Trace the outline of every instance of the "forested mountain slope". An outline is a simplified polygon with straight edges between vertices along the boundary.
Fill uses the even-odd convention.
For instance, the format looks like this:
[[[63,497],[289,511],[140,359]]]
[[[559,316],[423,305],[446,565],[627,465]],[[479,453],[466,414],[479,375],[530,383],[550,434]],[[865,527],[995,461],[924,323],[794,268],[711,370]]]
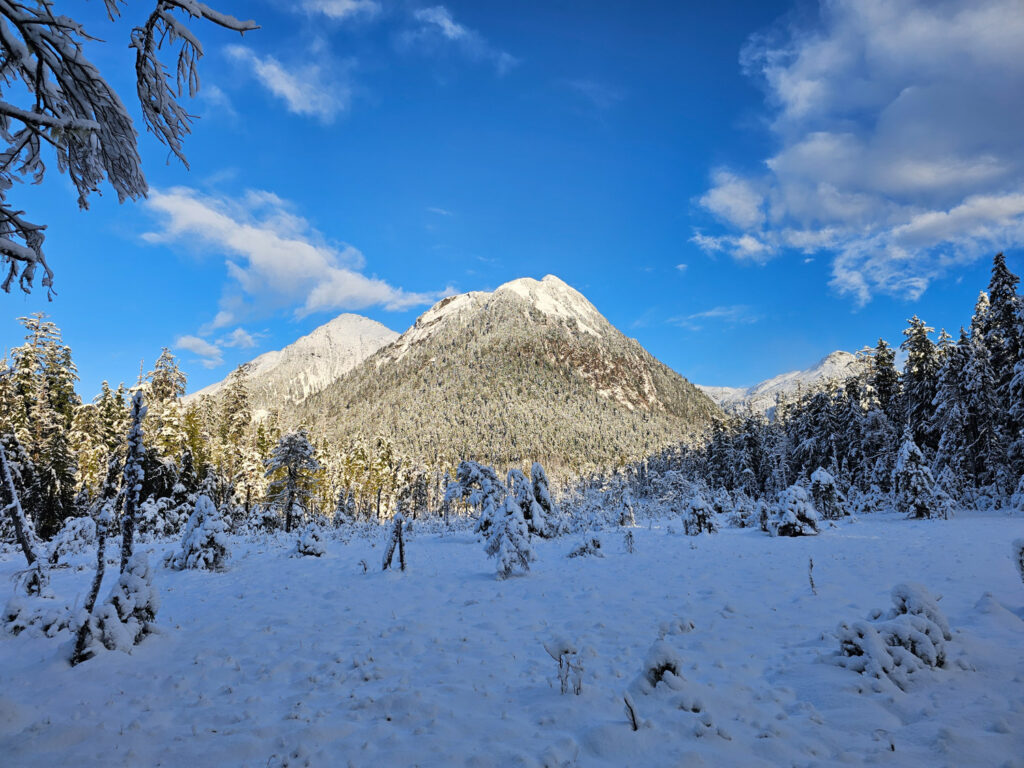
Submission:
[[[320,392],[308,397],[297,409],[293,419],[326,431],[328,438],[383,435],[393,441],[398,450],[432,466],[449,465],[468,457],[504,466],[538,459],[555,470],[577,471],[646,455],[661,446],[689,438],[704,430],[718,409],[704,393],[613,327],[586,298],[556,277],[547,276],[541,281],[525,278],[507,283],[492,293],[474,292],[446,298],[421,316],[406,333]]]

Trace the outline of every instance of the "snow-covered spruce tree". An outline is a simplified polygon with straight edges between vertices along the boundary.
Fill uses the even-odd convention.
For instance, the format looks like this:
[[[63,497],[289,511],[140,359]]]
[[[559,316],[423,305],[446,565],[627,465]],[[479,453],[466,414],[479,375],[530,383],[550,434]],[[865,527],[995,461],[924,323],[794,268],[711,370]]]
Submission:
[[[704,533],[715,533],[718,529],[715,513],[711,505],[701,491],[695,491],[687,501],[682,513],[682,519],[685,535],[694,536]]]
[[[480,512],[475,529],[476,533],[486,534],[494,519],[500,513],[505,495],[505,488],[492,467],[468,460],[460,461],[456,474],[456,479],[447,486],[445,493],[446,503],[459,500],[479,508]]]
[[[44,225],[32,223],[8,199],[9,191],[28,181],[40,182],[44,176],[43,146],[48,145],[55,149],[58,170],[67,172],[78,193],[78,206],[87,209],[89,197],[105,178],[115,190],[119,201],[144,197],[148,190],[137,147],[137,133],[125,104],[86,55],[103,35],[87,34],[80,23],[57,13],[52,2],[22,2],[7,0],[0,2],[0,16],[5,30],[0,41],[0,74],[5,85],[4,100],[23,103],[4,103],[1,115],[5,162],[0,169],[0,256],[10,271],[0,287],[9,292],[15,277],[23,291],[31,291],[37,270],[42,268],[42,287],[51,290],[54,276],[43,255]],[[131,47],[135,49],[136,88],[146,127],[184,163],[182,140],[189,133],[192,118],[178,100],[186,90],[193,97],[199,90],[197,63],[203,51],[195,35],[174,12],[179,11],[186,17],[201,17],[223,27],[243,33],[257,28],[254,22],[238,20],[197,0],[158,0],[149,18],[130,33]],[[166,67],[158,55],[163,44],[179,44],[176,66]],[[111,20],[119,16],[118,0],[103,0]]]
[[[133,554],[106,601],[88,617],[84,630],[80,630],[71,664],[76,664],[94,657],[101,648],[131,653],[134,647],[154,631],[155,616],[159,607],[159,596],[152,584],[152,571],[145,552],[140,551]]]
[[[218,571],[224,570],[230,555],[228,545],[226,524],[213,502],[205,494],[197,497],[195,508],[185,527],[179,551],[170,553],[166,560],[167,566],[177,570],[186,569],[198,569]]]
[[[906,432],[898,456],[893,478],[896,508],[900,512],[914,518],[929,518],[947,514],[949,510],[940,502],[934,478],[912,436]]]
[[[500,510],[484,533],[487,555],[496,559],[496,569],[499,580],[507,578],[517,571],[528,572],[533,555],[529,531],[520,506],[511,495],[507,495],[500,507]]]
[[[820,466],[811,475],[811,486],[810,490],[814,505],[821,517],[827,520],[833,520],[838,519],[848,513],[845,507],[845,498],[837,485],[833,475]]]
[[[539,535],[547,537],[558,536],[567,531],[566,521],[551,496],[550,485],[546,472],[540,462],[533,462],[531,469],[531,480],[534,499],[541,508],[546,525],[545,531]]]
[[[127,452],[125,460],[122,485],[124,494],[124,504],[121,521],[122,531],[121,570],[123,573],[133,553],[133,542],[140,495],[145,477],[143,466],[146,450],[143,441],[142,423],[147,411],[143,403],[143,392],[139,390],[133,394],[130,415],[131,424],[127,439]]]
[[[768,531],[771,535],[793,537],[818,534],[819,515],[807,490],[798,483],[790,486],[781,493],[776,506],[769,517],[767,523]]]
[[[304,428],[283,434],[278,441],[266,463],[266,476],[270,481],[268,495],[274,505],[284,510],[285,518],[285,532],[291,532],[297,516],[301,521],[307,500],[317,479],[316,474],[321,468]]]
[[[508,471],[506,482],[508,493],[520,507],[524,519],[531,534],[545,538],[549,536],[549,525],[543,509],[535,497],[532,483],[521,470],[514,468]]]

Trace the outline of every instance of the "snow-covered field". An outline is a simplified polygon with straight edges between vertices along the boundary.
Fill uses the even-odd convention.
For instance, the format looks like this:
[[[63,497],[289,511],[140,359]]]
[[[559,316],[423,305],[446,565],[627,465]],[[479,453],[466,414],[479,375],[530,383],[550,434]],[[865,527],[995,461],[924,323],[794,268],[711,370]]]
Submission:
[[[529,575],[498,582],[480,544],[467,532],[444,536],[415,533],[407,543],[408,572],[379,572],[382,542],[329,540],[323,559],[289,557],[294,541],[237,541],[227,573],[155,570],[162,604],[156,620],[162,629],[128,654],[109,651],[73,669],[67,665],[70,636],[0,635],[0,763],[7,766],[429,765],[434,766],[752,766],[803,765],[1024,766],[1024,586],[1010,558],[1010,542],[1024,535],[1024,519],[992,515],[917,522],[881,515],[841,524],[809,539],[774,539],[751,529],[688,538],[665,527],[635,528],[635,553],[624,552],[622,530],[600,531],[604,557],[566,558],[579,536],[536,544],[538,558]],[[920,672],[908,692],[834,665],[836,625],[891,607],[890,590],[901,581],[920,582],[936,596],[954,631],[945,668]],[[644,694],[634,685],[650,649],[660,638],[682,662],[682,681]],[[581,695],[560,694],[556,665],[543,646],[559,636],[577,645],[583,668]],[[57,597],[82,600],[93,571],[57,570],[52,581]],[[3,600],[22,561],[11,553],[0,564]],[[622,700],[629,689],[641,724],[633,732]],[[808,586],[808,558],[813,557],[817,595]],[[152,562],[167,549],[158,544]]]

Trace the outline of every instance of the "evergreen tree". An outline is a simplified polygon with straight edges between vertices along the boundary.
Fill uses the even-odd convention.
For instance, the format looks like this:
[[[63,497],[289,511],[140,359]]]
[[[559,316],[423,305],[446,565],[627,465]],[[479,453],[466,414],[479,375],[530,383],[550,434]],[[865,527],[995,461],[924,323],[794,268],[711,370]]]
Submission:
[[[499,579],[506,579],[518,570],[525,572],[529,571],[530,563],[533,556],[530,539],[530,534],[520,506],[511,495],[507,495],[504,500],[498,513],[484,535],[486,543],[485,551],[487,555],[496,559],[497,574]]]
[[[122,527],[122,547],[121,572],[124,573],[133,554],[133,544],[136,521],[145,474],[143,466],[146,454],[143,438],[142,422],[146,414],[146,408],[143,403],[143,392],[139,390],[133,395],[130,415],[131,425],[127,439],[127,449],[124,467],[122,484],[124,496],[124,504],[121,523]]]
[[[306,502],[310,495],[315,483],[315,475],[320,469],[320,465],[314,455],[314,451],[304,428],[284,434],[279,440],[266,463],[266,477],[270,480],[269,497],[274,504],[285,511],[285,532],[291,532],[296,514],[301,519]]]
[[[935,331],[915,315],[908,321],[909,327],[902,332],[906,339],[900,346],[907,354],[902,379],[902,420],[912,426],[916,443],[934,449],[937,443],[933,438],[930,430],[932,405],[937,390],[939,363],[938,350],[929,335]]]
[[[929,518],[947,512],[941,504],[934,479],[921,452],[913,440],[911,433],[907,431],[904,435],[894,474],[894,485],[897,510],[910,517],[919,518]]]

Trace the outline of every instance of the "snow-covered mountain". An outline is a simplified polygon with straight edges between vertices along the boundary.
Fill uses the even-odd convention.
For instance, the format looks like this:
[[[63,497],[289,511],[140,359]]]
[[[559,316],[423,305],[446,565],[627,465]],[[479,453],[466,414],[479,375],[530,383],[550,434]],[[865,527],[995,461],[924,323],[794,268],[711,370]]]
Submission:
[[[295,421],[320,424],[333,438],[388,436],[402,452],[435,466],[471,457],[504,466],[536,459],[576,470],[642,456],[702,431],[717,409],[712,401],[688,381],[652,357],[641,345],[615,329],[583,295],[553,275],[539,281],[528,277],[512,281],[491,292],[472,292],[446,298],[419,317],[410,329],[335,382],[305,400],[294,413]]]
[[[844,351],[834,351],[810,368],[781,374],[748,388],[700,386],[702,390],[724,410],[730,413],[769,413],[774,407],[779,396],[795,397],[799,391],[806,392],[811,391],[831,381],[844,381],[858,372],[862,363],[855,355]]]
[[[272,408],[287,410],[335,381],[382,347],[394,341],[400,335],[375,320],[353,314],[342,314],[282,349],[261,354],[248,364],[248,382],[252,405],[257,415]],[[186,396],[185,401],[207,395],[215,395],[226,385],[226,379]]]

